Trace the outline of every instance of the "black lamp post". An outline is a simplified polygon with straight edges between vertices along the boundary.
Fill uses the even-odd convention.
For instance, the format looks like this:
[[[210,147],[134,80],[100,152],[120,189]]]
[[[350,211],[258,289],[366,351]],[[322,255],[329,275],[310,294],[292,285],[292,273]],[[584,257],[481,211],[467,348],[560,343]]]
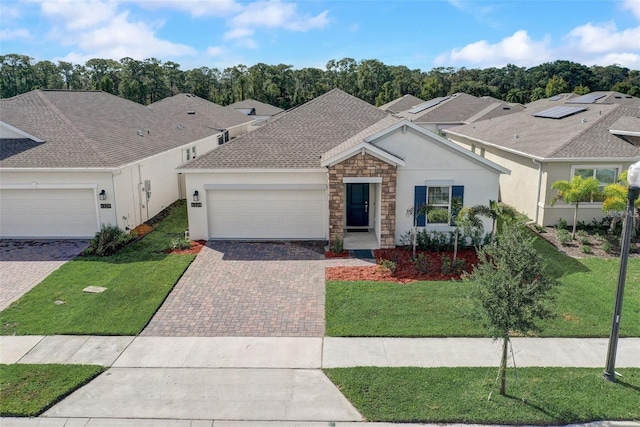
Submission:
[[[604,378],[615,383],[615,363],[617,347],[619,336],[620,323],[622,306],[628,259],[631,234],[634,220],[634,205],[640,194],[640,162],[636,162],[629,168],[627,177],[629,185],[627,200],[628,201],[621,241],[621,249],[619,273],[617,285],[616,297],[609,341],[606,365],[604,372]]]

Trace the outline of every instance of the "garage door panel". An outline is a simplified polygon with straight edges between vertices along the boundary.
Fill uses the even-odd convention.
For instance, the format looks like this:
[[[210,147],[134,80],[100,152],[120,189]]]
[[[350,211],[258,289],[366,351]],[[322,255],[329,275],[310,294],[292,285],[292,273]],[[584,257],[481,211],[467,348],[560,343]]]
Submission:
[[[207,201],[209,228],[209,235],[213,238],[246,239],[324,239],[328,225],[325,218],[326,200],[326,190],[275,190],[271,191],[241,190],[208,190],[207,195]]]
[[[98,231],[96,205],[93,189],[28,189],[24,190],[12,189],[2,189],[0,193],[0,236],[7,238],[14,237],[31,238],[45,238],[60,237],[77,238],[93,236]]]

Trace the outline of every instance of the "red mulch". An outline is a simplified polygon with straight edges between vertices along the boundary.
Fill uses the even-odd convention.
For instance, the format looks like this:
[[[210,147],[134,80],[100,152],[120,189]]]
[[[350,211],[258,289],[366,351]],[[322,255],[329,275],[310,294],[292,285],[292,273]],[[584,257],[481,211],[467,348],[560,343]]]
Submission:
[[[141,237],[153,231],[153,227],[145,223],[143,223],[134,228],[132,231],[136,237]]]
[[[381,249],[374,251],[377,263],[382,259],[394,260],[397,264],[394,274],[378,265],[359,267],[326,267],[326,280],[355,281],[380,281],[400,283],[408,283],[416,281],[444,281],[460,278],[461,274],[445,274],[441,273],[443,255],[452,258],[452,252],[436,252],[418,251],[417,255],[421,253],[430,260],[431,272],[427,274],[418,273],[411,261],[411,251],[403,248]],[[470,272],[478,261],[476,251],[472,249],[458,250],[458,259],[465,259],[463,271]]]
[[[325,258],[348,258],[349,256],[348,250],[341,253],[336,253],[329,251],[325,251]]]
[[[180,249],[168,250],[167,253],[176,254],[196,254],[200,252],[202,248],[206,245],[206,240],[198,240],[196,241],[191,241],[191,247],[188,249]]]

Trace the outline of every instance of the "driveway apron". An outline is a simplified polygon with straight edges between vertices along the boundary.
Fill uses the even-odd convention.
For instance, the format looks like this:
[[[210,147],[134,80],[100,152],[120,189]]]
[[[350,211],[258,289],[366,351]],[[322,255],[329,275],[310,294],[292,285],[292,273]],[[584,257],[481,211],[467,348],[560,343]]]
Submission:
[[[146,336],[260,336],[319,337],[324,336],[324,315],[325,303],[324,288],[325,266],[322,251],[311,245],[283,242],[209,242],[198,255],[141,335]]]
[[[88,242],[84,240],[0,240],[0,310],[3,310],[40,282],[59,267],[79,254],[88,247]]]

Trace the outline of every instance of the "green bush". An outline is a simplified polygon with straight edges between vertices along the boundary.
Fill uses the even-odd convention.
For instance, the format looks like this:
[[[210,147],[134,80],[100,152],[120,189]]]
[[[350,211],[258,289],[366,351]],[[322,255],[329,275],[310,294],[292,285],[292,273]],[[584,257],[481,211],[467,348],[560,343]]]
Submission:
[[[463,269],[465,264],[465,260],[458,258],[454,261],[447,255],[442,255],[441,260],[442,260],[441,271],[442,274],[460,274]]]
[[[431,264],[430,259],[423,254],[421,253],[417,255],[417,256],[413,261],[414,266],[417,272],[421,274],[426,274],[430,272],[432,267]]]
[[[564,218],[560,218],[558,221],[556,228],[558,228],[558,230],[563,230],[567,228],[567,222]]]
[[[344,251],[343,241],[341,237],[340,236],[336,236],[336,238],[331,242],[330,247],[330,252],[337,254],[342,254]]]
[[[580,251],[586,254],[591,254],[592,252],[592,247],[589,245],[585,244],[581,246],[580,247]]]
[[[601,248],[604,252],[609,253],[613,252],[612,251],[612,244],[608,240],[604,240],[602,243]]]
[[[570,232],[568,230],[564,229],[558,229],[557,232],[557,237],[559,242],[564,246],[568,246],[571,242],[572,241]]]
[[[378,263],[379,267],[383,269],[388,270],[393,274],[395,273],[397,267],[397,263],[391,260],[385,259],[381,259]]]
[[[176,237],[171,240],[170,245],[170,249],[173,250],[183,250],[191,248],[191,241],[185,237]]]
[[[102,225],[101,230],[95,234],[94,238],[90,241],[89,246],[83,253],[87,255],[109,256],[114,254],[133,240],[132,236],[114,225]]]

